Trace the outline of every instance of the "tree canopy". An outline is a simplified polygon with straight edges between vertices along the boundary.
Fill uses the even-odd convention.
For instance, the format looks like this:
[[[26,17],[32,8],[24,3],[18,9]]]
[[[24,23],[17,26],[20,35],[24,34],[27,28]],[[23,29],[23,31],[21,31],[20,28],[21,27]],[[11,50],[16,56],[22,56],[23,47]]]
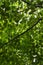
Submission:
[[[0,65],[43,65],[43,0],[0,0]]]

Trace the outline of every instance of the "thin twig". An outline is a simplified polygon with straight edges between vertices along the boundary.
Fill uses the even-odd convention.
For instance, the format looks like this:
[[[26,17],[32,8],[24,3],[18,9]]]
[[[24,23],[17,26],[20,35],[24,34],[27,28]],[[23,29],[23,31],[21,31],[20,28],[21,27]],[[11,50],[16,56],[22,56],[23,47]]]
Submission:
[[[35,23],[29,28],[25,31],[18,35],[14,37],[6,43],[3,44],[0,48],[4,47],[4,46],[8,45],[8,42],[10,45],[10,41],[11,43],[14,39],[15,40],[24,34],[29,31],[35,26],[43,19],[41,18],[40,17],[36,23]]]

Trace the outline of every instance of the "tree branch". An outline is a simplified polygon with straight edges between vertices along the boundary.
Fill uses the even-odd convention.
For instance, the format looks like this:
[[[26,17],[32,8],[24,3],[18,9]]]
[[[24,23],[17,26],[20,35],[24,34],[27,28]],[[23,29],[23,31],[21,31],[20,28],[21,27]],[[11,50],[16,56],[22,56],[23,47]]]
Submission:
[[[4,46],[8,45],[8,42],[10,45],[10,41],[11,43],[14,39],[15,40],[24,34],[29,31],[35,26],[43,19],[41,18],[40,17],[36,23],[35,23],[29,28],[25,31],[18,35],[14,37],[6,43],[3,44],[0,48],[4,47]]]
[[[16,39],[24,34],[29,31],[35,26],[43,19],[41,18],[40,17],[36,23],[35,23],[29,28],[25,31],[18,35],[13,38],[12,40]]]

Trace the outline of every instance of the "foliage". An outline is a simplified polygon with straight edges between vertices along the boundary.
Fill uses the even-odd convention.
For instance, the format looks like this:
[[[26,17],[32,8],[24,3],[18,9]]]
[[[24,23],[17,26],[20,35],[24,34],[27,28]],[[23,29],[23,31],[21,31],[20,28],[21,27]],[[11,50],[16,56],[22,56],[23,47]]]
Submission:
[[[0,65],[43,65],[43,0],[0,0]]]

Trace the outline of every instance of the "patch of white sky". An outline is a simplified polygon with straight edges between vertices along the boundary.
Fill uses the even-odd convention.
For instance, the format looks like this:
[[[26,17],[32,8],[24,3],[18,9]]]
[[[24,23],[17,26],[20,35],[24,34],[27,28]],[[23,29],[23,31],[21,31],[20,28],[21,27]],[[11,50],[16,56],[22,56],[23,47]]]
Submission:
[[[36,60],[37,55],[33,55],[33,62],[36,62],[37,58]]]

